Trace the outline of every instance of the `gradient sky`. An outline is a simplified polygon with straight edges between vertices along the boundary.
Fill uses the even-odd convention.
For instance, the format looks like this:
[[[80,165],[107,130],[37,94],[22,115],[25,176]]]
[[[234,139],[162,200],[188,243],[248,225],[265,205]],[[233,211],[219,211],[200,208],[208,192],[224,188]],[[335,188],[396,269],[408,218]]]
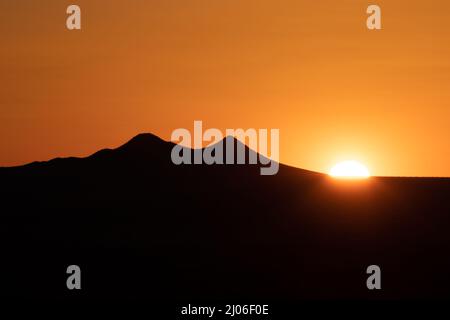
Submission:
[[[0,1],[0,25],[2,44],[0,51],[0,166],[9,166],[61,156],[86,156],[103,147],[117,147],[139,132],[152,132],[169,141],[172,130],[182,127],[192,129],[194,120],[202,120],[207,128],[280,128],[280,161],[297,167],[326,172],[339,160],[356,159],[367,165],[374,175],[450,176],[450,1],[388,1],[232,0],[109,0],[40,0]],[[82,31],[67,31],[65,24],[67,6],[74,3],[82,8]],[[366,27],[366,7],[374,2],[382,8],[382,31],[369,31]]]

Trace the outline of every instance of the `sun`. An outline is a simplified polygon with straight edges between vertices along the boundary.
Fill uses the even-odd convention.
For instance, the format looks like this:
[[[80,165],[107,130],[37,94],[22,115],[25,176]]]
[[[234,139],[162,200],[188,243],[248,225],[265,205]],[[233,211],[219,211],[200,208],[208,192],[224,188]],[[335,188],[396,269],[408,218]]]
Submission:
[[[357,178],[367,178],[371,176],[367,167],[357,161],[351,160],[346,161],[340,162],[331,168],[329,175],[333,177],[340,178],[348,178],[352,179]]]

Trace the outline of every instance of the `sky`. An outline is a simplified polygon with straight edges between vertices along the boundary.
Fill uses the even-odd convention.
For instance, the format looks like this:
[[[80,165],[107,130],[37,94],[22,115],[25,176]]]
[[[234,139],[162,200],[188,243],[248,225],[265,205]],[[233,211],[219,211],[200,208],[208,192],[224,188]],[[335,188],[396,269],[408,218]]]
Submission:
[[[0,1],[0,4],[0,161],[0,166],[11,166],[63,156],[86,156],[100,149],[117,147],[140,132],[150,132],[170,141],[171,132],[179,127],[193,130],[193,120],[202,120],[204,128],[275,128],[280,129],[280,159],[283,163],[311,170],[326,172],[339,160],[353,159],[364,163],[374,175],[410,176],[450,176],[450,1],[431,1],[288,0],[109,0],[40,0]],[[66,7],[75,3],[81,7],[82,30],[69,31],[66,27]],[[366,25],[368,4],[377,4],[381,7],[382,30],[367,30]]]

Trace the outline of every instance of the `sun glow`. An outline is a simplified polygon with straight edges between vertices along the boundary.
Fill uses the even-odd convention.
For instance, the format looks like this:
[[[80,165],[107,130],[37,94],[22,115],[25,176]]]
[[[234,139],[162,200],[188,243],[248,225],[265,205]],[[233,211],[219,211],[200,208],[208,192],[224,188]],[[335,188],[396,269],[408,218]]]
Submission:
[[[332,167],[329,173],[330,176],[338,178],[347,178],[351,179],[358,178],[366,178],[370,177],[369,170],[362,164],[356,161],[352,160],[347,160],[349,161],[344,161],[339,163]]]

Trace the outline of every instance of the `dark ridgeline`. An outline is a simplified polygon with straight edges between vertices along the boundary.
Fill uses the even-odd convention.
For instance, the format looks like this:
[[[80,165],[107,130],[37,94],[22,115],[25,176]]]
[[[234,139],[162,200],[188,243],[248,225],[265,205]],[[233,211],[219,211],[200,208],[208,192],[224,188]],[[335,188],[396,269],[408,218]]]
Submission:
[[[450,180],[427,178],[374,178],[364,181],[339,181],[320,174],[282,165],[276,176],[260,176],[258,165],[173,165],[169,156],[173,145],[150,134],[141,134],[117,149],[100,151],[87,158],[56,159],[19,167],[0,169],[1,193],[1,295],[46,298],[150,298],[154,301],[237,299],[250,299],[254,301],[348,298],[359,299],[450,298]],[[82,291],[75,292],[66,289],[66,266],[79,264],[82,271]],[[366,267],[372,264],[380,265],[382,272],[382,291],[369,291],[366,287]]]

